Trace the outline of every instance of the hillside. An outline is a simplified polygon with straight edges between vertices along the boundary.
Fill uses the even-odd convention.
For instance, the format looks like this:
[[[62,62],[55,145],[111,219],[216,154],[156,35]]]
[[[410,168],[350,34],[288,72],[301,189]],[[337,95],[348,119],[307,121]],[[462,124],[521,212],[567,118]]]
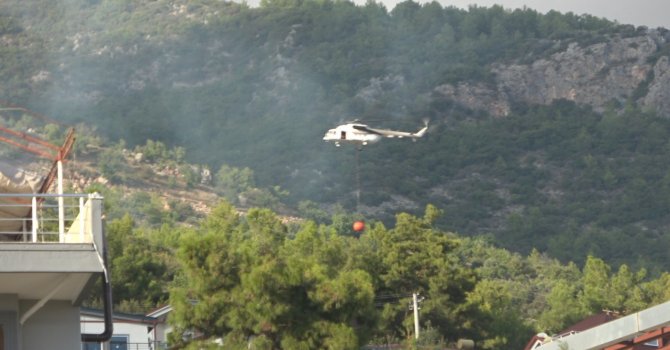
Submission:
[[[311,206],[332,212],[337,206],[356,211],[356,154],[352,148],[336,148],[321,142],[322,133],[345,120],[362,119],[386,128],[415,130],[428,117],[431,126],[428,136],[415,144],[392,139],[366,148],[360,155],[361,215],[389,223],[398,211],[420,212],[428,202],[446,210],[440,226],[465,235],[491,235],[500,245],[526,253],[534,247],[563,259],[582,262],[590,252],[614,264],[624,263],[656,269],[670,261],[661,249],[668,240],[668,141],[670,133],[669,31],[621,25],[599,18],[552,12],[544,15],[528,9],[508,11],[500,7],[459,9],[406,1],[390,11],[373,2],[361,7],[345,1],[267,1],[259,8],[218,1],[68,1],[58,2],[7,1],[0,4],[0,75],[5,83],[0,88],[0,98],[22,104],[66,123],[86,123],[113,141],[124,139],[129,150],[155,139],[170,147],[182,147],[186,161],[229,174],[244,175],[247,168],[253,171],[252,184],[227,196],[235,202],[247,188],[264,188],[254,203],[283,203],[294,210]],[[114,179],[120,184],[148,186],[131,176]]]

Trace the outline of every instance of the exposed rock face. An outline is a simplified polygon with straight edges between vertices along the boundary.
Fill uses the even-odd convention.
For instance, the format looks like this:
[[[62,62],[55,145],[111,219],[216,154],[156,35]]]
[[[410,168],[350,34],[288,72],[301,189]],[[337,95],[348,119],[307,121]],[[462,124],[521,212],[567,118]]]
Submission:
[[[491,86],[481,83],[470,83],[462,82],[454,86],[450,84],[441,85],[435,88],[434,92],[444,96],[458,103],[463,106],[473,110],[484,110],[493,116],[500,117],[508,115],[510,111],[509,98],[501,86]]]
[[[379,78],[374,78],[370,79],[369,85],[361,89],[355,96],[369,103],[375,101],[385,94],[386,92],[391,91],[403,86],[405,83],[404,77],[400,75],[394,75],[392,76],[387,76]]]
[[[575,43],[570,44],[567,50],[553,55],[549,58],[536,61],[531,65],[498,66],[493,68],[498,77],[498,82],[513,99],[538,104],[548,104],[557,99],[565,99],[598,107],[602,106],[611,99],[624,99],[630,95],[640,83],[644,81],[652,67],[646,63],[647,58],[658,49],[657,43],[649,37],[638,37],[623,39],[614,39],[608,42],[592,45],[584,48]]]
[[[604,105],[613,100],[623,102],[632,97],[637,88],[648,85],[646,92],[637,102],[646,107],[655,109],[662,115],[670,117],[670,62],[667,56],[663,56],[655,62],[650,62],[653,55],[668,41],[659,31],[652,30],[643,36],[625,38],[615,37],[606,42],[581,47],[578,43],[570,43],[566,50],[553,54],[549,58],[536,60],[530,64],[495,65],[490,68],[496,77],[494,84],[486,85],[479,83],[460,83],[456,86],[450,85],[437,86],[434,91],[453,101],[473,110],[483,110],[494,116],[505,116],[509,111],[509,106],[515,102],[534,104],[549,104],[556,99],[564,99],[591,106],[597,110],[604,110]]]
[[[657,62],[653,69],[654,74],[654,78],[649,87],[648,92],[645,97],[642,98],[642,104],[647,107],[654,108],[658,111],[663,113],[666,116],[670,116],[670,59],[666,56],[662,56]]]

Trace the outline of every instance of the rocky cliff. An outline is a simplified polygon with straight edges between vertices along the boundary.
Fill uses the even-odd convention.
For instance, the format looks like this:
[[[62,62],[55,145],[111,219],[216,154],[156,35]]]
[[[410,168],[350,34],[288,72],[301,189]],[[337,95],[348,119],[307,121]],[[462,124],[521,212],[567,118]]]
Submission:
[[[593,44],[581,44],[577,42],[563,43],[557,41],[554,46],[566,45],[565,48],[545,58],[541,58],[526,64],[515,63],[511,64],[494,63],[490,68],[495,77],[493,84],[465,82],[441,85],[434,89],[435,93],[464,107],[474,110],[482,110],[497,118],[509,114],[511,107],[514,103],[536,104],[548,105],[554,100],[563,99],[590,106],[601,112],[609,102],[617,102],[613,105],[622,105],[629,101],[634,102],[643,107],[655,110],[661,115],[670,117],[670,62],[666,50],[670,36],[669,32],[662,30],[648,30],[644,35],[632,37],[615,36],[604,42]]]

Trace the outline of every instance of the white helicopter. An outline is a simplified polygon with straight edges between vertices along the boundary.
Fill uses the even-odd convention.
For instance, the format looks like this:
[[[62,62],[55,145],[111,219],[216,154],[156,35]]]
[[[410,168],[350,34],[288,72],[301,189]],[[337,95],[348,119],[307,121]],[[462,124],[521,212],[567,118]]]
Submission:
[[[374,143],[380,140],[384,137],[389,138],[412,138],[414,141],[418,138],[422,137],[426,132],[428,128],[428,122],[424,121],[425,126],[415,133],[409,132],[372,128],[357,121],[340,125],[335,128],[328,130],[322,139],[327,142],[334,141],[336,146],[339,147],[341,143],[346,142],[361,145],[366,145],[370,143]]]

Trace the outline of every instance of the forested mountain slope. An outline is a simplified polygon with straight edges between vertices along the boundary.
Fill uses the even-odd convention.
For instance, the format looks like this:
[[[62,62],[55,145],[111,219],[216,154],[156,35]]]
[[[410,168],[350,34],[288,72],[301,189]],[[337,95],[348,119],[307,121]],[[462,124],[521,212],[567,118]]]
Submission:
[[[669,33],[664,29],[636,28],[589,16],[476,7],[465,10],[407,1],[389,11],[373,1],[362,7],[343,1],[267,1],[259,8],[219,1],[141,1],[70,0],[64,1],[0,2],[0,98],[22,104],[67,123],[85,122],[112,139],[123,139],[132,147],[150,139],[185,148],[185,158],[217,170],[223,165],[252,169],[259,186],[289,191],[284,200],[295,208],[310,201],[328,208],[336,203],[355,210],[356,156],[352,148],[336,148],[320,141],[324,131],[343,121],[357,118],[382,127],[414,130],[428,117],[431,127],[427,137],[415,143],[392,139],[366,148],[360,155],[361,214],[390,222],[389,216],[401,210],[417,212],[430,202],[446,211],[440,226],[467,235],[490,234],[506,247],[526,252],[534,247],[566,260],[582,261],[589,252],[615,263],[624,262],[656,267],[670,261],[662,248],[669,241],[670,179],[668,172],[670,125]]]

